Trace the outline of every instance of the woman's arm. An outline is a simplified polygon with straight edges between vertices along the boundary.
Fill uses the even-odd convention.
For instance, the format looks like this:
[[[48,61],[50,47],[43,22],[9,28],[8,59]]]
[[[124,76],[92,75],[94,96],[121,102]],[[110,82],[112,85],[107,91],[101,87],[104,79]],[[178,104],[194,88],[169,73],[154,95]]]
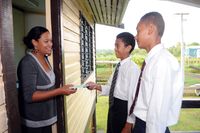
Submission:
[[[45,91],[35,91],[32,96],[32,101],[34,102],[47,100],[51,98],[55,97],[59,95],[68,95],[72,94],[76,92],[76,89],[70,89],[70,87],[74,86],[70,84],[66,85],[65,85],[62,87],[51,90]]]

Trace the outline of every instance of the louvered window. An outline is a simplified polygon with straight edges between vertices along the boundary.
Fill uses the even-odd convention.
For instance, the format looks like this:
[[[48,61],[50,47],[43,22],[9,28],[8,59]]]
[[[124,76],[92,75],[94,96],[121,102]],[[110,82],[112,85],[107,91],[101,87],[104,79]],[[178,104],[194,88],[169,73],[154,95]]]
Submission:
[[[80,16],[80,40],[81,38],[80,43],[81,43],[80,46],[80,52],[81,52],[80,54],[81,58],[80,57],[81,61],[80,59],[81,67],[81,77],[82,81],[86,81],[85,80],[88,76],[93,70],[93,30],[89,24],[86,20],[81,14]]]

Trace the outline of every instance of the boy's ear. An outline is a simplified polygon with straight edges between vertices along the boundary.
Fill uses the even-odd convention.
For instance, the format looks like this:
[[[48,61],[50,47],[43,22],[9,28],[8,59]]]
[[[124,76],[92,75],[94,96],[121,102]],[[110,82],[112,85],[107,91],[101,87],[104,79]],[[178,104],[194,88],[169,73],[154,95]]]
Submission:
[[[155,25],[151,24],[149,24],[148,30],[148,34],[153,34],[151,33],[155,32],[156,28]]]
[[[131,44],[130,46],[129,44],[127,47],[128,52],[130,52],[132,48]]]

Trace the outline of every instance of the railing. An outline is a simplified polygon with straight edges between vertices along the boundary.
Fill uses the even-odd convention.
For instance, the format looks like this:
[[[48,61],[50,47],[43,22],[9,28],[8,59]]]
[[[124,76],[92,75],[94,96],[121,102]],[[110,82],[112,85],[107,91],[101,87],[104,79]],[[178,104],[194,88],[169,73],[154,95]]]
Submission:
[[[199,64],[200,64],[200,58],[192,58],[186,57],[185,60],[186,65]]]
[[[182,108],[200,108],[200,98],[195,98],[197,99],[191,98],[184,98],[182,104]],[[99,64],[100,65],[105,64],[106,67],[110,67],[111,71],[110,74],[114,71],[113,70],[114,67],[117,63],[117,61],[96,61],[97,68]],[[97,75],[97,83],[104,84],[106,83],[110,75],[108,75],[106,78],[105,75],[102,77],[98,77],[98,73]],[[200,59],[197,60],[200,61]],[[195,61],[197,61],[196,59]]]

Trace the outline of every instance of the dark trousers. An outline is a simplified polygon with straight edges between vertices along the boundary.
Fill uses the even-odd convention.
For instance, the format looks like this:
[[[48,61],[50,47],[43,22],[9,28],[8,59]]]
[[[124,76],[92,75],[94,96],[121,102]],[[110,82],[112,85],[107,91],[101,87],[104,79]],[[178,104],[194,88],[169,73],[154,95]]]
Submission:
[[[35,128],[33,128],[22,125],[22,133],[52,133],[52,127],[50,126]]]
[[[107,127],[107,133],[121,133],[122,130],[125,125],[127,118],[127,103],[128,105],[127,101],[119,100],[121,99],[114,98],[114,104],[113,106],[109,108],[108,114]]]
[[[145,133],[146,131],[145,132],[146,128],[146,122],[136,117],[136,120],[135,125],[132,131],[132,133]],[[170,133],[169,129],[167,126],[165,133]]]

